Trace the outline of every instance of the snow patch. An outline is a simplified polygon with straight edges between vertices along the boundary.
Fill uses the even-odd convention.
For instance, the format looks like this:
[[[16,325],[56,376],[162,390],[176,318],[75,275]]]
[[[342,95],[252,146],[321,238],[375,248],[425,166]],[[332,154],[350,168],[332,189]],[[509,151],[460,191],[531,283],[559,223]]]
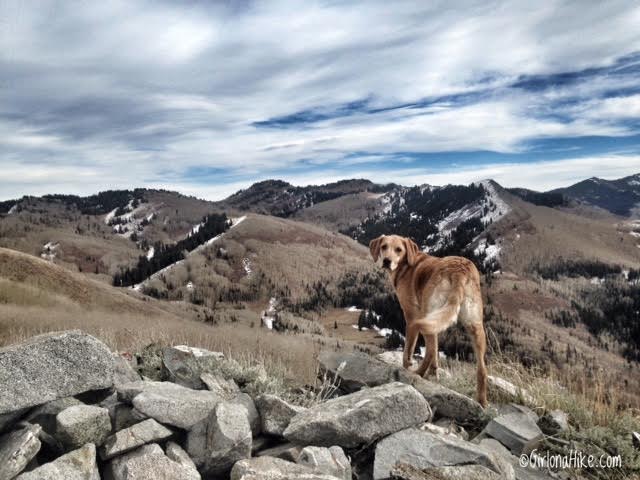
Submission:
[[[49,261],[53,261],[56,257],[59,244],[58,242],[48,242],[43,246],[43,250],[40,256],[42,258]]]
[[[18,208],[18,204],[16,203],[11,207],[7,213],[8,215],[12,215],[16,213]]]
[[[261,324],[268,329],[273,330],[273,323],[275,319],[277,312],[277,299],[274,297],[270,297],[268,308],[262,312],[261,319]]]
[[[243,269],[244,269],[247,276],[250,276],[252,273],[252,266],[251,262],[249,258],[243,258],[242,263]]]
[[[363,309],[361,309],[355,306],[351,306],[345,309],[348,311],[351,312],[359,312]]]
[[[148,251],[146,255],[146,258],[149,260],[154,257],[155,253],[155,248],[152,246],[151,246]]]

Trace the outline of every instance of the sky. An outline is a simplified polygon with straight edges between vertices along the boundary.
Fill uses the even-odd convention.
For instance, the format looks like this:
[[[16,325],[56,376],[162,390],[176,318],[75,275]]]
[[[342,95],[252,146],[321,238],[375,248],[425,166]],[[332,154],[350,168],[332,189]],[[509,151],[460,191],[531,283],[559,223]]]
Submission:
[[[170,189],[208,199],[220,199],[259,180],[279,178],[297,185],[326,183],[346,178],[367,178],[377,183],[396,182],[404,185],[466,183],[490,177],[507,187],[519,186],[541,190],[564,186],[589,177],[617,178],[640,172],[640,3],[631,1],[412,1],[267,1],[164,1],[52,2],[45,0],[0,0],[0,200],[49,193],[91,194],[106,189],[142,187]]]

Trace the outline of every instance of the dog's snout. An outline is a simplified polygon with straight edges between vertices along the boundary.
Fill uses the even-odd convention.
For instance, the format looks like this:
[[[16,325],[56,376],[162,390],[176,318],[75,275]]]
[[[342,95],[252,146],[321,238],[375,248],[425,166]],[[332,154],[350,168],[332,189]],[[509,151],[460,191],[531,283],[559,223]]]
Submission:
[[[382,262],[382,266],[385,268],[389,268],[391,264],[391,260],[387,258],[384,258]]]

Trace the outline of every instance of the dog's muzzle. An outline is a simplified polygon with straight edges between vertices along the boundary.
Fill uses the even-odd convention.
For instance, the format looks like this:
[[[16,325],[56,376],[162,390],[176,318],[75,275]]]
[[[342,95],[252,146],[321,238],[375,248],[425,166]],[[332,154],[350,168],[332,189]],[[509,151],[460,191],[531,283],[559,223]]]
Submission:
[[[391,260],[387,258],[384,258],[382,262],[382,267],[386,269],[389,269],[391,266]]]

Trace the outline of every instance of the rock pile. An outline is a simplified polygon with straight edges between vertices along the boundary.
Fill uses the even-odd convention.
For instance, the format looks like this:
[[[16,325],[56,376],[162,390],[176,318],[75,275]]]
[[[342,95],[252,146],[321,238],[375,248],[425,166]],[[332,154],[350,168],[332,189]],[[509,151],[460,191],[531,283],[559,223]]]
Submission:
[[[322,353],[320,360],[323,371],[334,377],[341,390],[334,397],[304,408],[271,394],[259,394],[240,381],[236,383],[222,354],[188,347],[170,347],[155,354],[145,351],[140,366],[133,359],[114,354],[97,339],[77,331],[43,335],[0,351],[0,479],[5,480],[131,480],[136,479],[175,480],[218,479],[249,480],[306,479],[311,480],[469,478],[495,479],[550,478],[543,472],[519,468],[515,455],[532,450],[543,438],[538,424],[551,433],[567,427],[562,412],[551,412],[538,422],[536,414],[518,406],[506,408],[490,421],[475,401],[388,363],[363,354]],[[465,428],[478,434],[471,441]]]

